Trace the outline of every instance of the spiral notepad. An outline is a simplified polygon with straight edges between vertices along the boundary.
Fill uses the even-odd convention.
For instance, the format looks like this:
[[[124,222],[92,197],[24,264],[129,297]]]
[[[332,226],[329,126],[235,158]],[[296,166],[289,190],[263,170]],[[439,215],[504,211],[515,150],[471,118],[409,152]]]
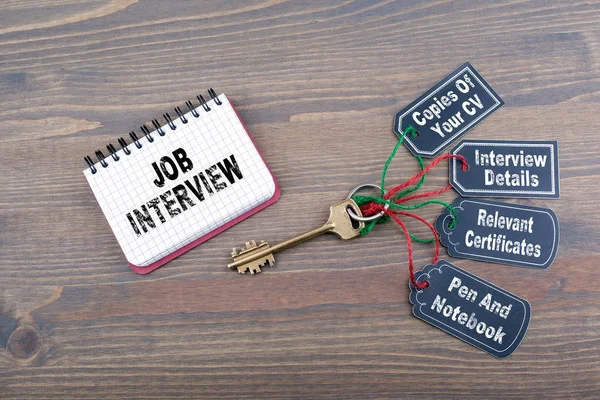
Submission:
[[[197,107],[189,100],[186,104],[188,111],[184,113],[179,106],[175,108],[177,119],[163,113],[164,125],[156,119],[152,121],[154,132],[145,125],[141,126],[142,136],[131,131],[129,144],[123,137],[118,139],[118,149],[112,144],[107,145],[107,155],[100,150],[95,151],[96,163],[88,155],[84,158],[88,166],[84,174],[132,270],[139,273],[147,273],[276,201],[279,196],[279,187],[225,94],[218,95],[210,88],[210,100],[206,101],[201,95],[197,96],[199,103]]]

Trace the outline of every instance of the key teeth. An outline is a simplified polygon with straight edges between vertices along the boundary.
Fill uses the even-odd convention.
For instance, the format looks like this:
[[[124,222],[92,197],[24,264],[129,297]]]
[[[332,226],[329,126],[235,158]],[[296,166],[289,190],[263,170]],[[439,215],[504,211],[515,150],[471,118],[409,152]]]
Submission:
[[[239,267],[237,271],[241,274],[245,274],[248,270],[249,271],[251,275],[261,273],[261,271],[260,267],[245,267],[246,268],[242,269],[244,267]]]
[[[245,242],[245,246],[241,248],[232,248],[232,257],[234,262],[245,259],[246,257],[250,257],[257,252],[269,247],[268,246],[268,242],[262,240],[258,242],[253,240]],[[244,275],[248,270],[252,276],[253,275],[261,273],[261,267],[274,266],[274,258],[272,252],[258,259],[246,262],[238,266],[237,269],[239,273]],[[235,267],[230,269],[236,269]]]
[[[274,258],[272,255],[263,259],[261,263],[258,263],[254,265],[243,265],[237,268],[240,274],[245,274],[248,270],[252,276],[262,272],[260,267],[275,267],[275,262]]]
[[[265,244],[267,244],[267,242],[263,240],[260,240],[257,244],[256,240],[251,240],[246,242],[245,242],[244,246],[240,247],[241,248],[233,247],[232,250],[232,257],[235,257],[246,251],[251,250],[252,250]]]

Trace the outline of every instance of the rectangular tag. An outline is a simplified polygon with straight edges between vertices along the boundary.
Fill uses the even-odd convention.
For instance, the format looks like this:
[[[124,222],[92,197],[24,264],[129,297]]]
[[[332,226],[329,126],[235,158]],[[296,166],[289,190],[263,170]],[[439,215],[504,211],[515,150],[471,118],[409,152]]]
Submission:
[[[512,141],[490,140],[464,140],[451,150],[451,154],[456,154],[464,156],[469,166],[467,171],[462,171],[460,162],[456,159],[450,160],[450,182],[460,195],[468,197],[474,196],[489,197],[534,198],[560,198],[559,183],[558,154],[558,141]]]
[[[448,208],[436,219],[436,229],[439,234],[441,243],[446,246],[449,256],[534,268],[545,269],[551,265],[556,256],[559,239],[559,228],[557,216],[552,210],[545,208],[458,197],[453,203],[457,213],[457,221],[453,229],[449,229],[453,218]]]
[[[413,305],[413,314],[424,321],[498,358],[503,358],[512,354],[518,347],[527,331],[531,316],[531,307],[527,301],[456,266],[447,261],[441,260],[434,265],[427,265],[423,270],[416,273],[415,278],[420,282],[426,280],[430,285],[420,291],[410,284],[410,301]]]
[[[449,144],[465,134],[488,115],[505,103],[479,74],[470,63],[466,62],[422,95],[416,100],[398,112],[395,117],[394,132],[399,136],[410,126],[416,129],[418,135],[407,135],[404,141],[411,152],[416,156],[429,157],[434,157],[441,153]]]

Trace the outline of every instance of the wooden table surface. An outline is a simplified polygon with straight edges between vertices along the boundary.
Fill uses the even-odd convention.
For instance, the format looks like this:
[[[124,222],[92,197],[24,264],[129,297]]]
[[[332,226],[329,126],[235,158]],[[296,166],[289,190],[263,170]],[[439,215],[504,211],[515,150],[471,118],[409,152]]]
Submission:
[[[600,5],[597,1],[337,1],[222,1],[52,0],[40,1],[4,0],[0,5],[0,148],[0,399],[80,399],[387,398],[600,398],[600,228],[598,224],[599,175]],[[508,359],[498,360],[413,317],[408,299],[407,245],[397,225],[378,226],[369,236],[345,243],[329,235],[278,254],[278,266],[257,276],[241,276],[226,269],[231,248],[253,238],[271,241],[314,227],[325,221],[328,207],[359,183],[377,183],[383,164],[396,141],[392,132],[393,114],[468,59],[491,84],[507,103],[464,137],[470,139],[559,140],[562,199],[514,201],[553,208],[560,219],[561,241],[557,259],[547,271],[452,259],[455,264],[531,301],[532,323],[520,348]],[[83,157],[211,87],[229,95],[283,189],[279,202],[146,276],[132,274],[83,175]],[[418,170],[415,161],[404,147],[389,171],[390,184],[401,182]],[[427,180],[429,190],[447,185],[447,164],[442,164]],[[416,245],[415,256],[419,269],[432,260],[433,245]],[[419,213],[432,222],[442,209],[434,206]],[[410,222],[413,231],[426,234],[426,230]],[[440,198],[451,200],[456,194],[450,191]]]

